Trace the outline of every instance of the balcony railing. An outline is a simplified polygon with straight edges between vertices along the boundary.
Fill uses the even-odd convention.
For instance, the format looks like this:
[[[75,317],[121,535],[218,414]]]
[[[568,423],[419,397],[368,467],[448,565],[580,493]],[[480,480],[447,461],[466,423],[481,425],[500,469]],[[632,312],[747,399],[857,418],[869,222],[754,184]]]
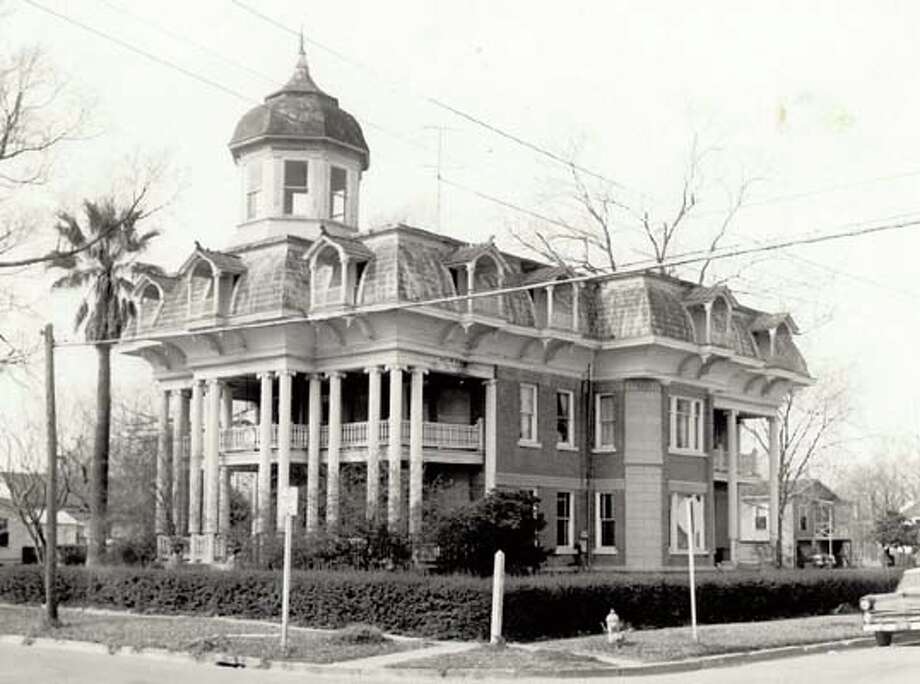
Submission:
[[[758,455],[756,451],[748,453],[738,453],[738,476],[745,478],[757,478],[760,476],[758,466]],[[727,451],[719,449],[713,452],[714,464],[714,468],[717,473],[724,474],[728,472],[729,455]]]
[[[483,450],[482,422],[480,421],[473,425],[435,422],[423,422],[422,439],[423,448],[433,448],[467,450]],[[260,426],[238,426],[220,430],[220,450],[225,452],[256,451],[260,449],[261,443]],[[368,441],[368,422],[342,423],[340,444],[343,449],[356,448],[366,448]],[[309,442],[309,430],[307,425],[293,423],[291,433],[291,449],[307,449]],[[389,420],[379,421],[379,444],[384,445],[389,444],[390,432]],[[404,446],[409,446],[411,421],[403,421],[401,428],[401,441]],[[327,450],[329,443],[329,428],[327,424],[320,427],[320,447]],[[278,425],[273,423],[271,448],[278,448]]]

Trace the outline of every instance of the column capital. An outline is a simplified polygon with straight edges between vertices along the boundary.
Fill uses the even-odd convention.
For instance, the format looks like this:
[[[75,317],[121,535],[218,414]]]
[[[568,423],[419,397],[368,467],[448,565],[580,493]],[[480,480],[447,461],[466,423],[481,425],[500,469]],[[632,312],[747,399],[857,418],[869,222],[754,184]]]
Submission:
[[[496,378],[489,378],[482,381],[484,385],[489,386],[494,386],[498,383]]]
[[[223,381],[219,378],[215,377],[207,378],[204,381],[209,388],[214,388],[219,387],[223,385]]]
[[[395,364],[387,364],[384,369],[388,372],[392,372],[397,371],[404,372],[407,370],[407,366],[404,364]]]
[[[260,380],[267,378],[272,380],[275,376],[275,372],[271,370],[263,370],[265,371],[260,371],[256,373],[256,377]]]
[[[367,374],[375,373],[380,374],[385,370],[379,365],[371,365],[363,369],[363,372]]]
[[[418,374],[423,376],[429,373],[429,368],[425,366],[419,365],[413,365],[409,371],[414,375]]]
[[[329,371],[325,373],[325,377],[330,380],[335,379],[343,379],[346,374],[344,371],[334,370],[336,371]]]
[[[296,371],[288,369],[283,369],[275,371],[275,375],[280,378],[283,376],[288,376],[293,377],[296,373]]]
[[[323,378],[323,374],[318,372],[308,374],[308,380],[312,382],[314,381],[320,383],[322,382]]]

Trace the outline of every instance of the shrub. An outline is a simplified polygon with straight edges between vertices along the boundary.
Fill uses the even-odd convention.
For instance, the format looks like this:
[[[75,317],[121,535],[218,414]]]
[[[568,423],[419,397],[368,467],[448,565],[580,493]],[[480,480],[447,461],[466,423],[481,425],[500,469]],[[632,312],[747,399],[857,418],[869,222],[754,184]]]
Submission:
[[[542,515],[535,512],[539,499],[527,492],[507,491],[492,491],[483,498],[447,513],[440,519],[435,535],[439,550],[438,565],[445,572],[466,572],[480,576],[492,575],[495,551],[502,550],[505,554],[505,568],[510,575],[536,571],[545,560],[546,552],[536,543],[538,532],[546,525]]]
[[[359,622],[391,632],[438,638],[480,639],[488,637],[491,606],[490,581],[467,576],[428,576],[412,573],[338,571],[293,572],[290,612],[292,624],[338,629]],[[682,625],[689,621],[688,586],[683,574],[622,574],[610,575],[549,575],[508,579],[505,589],[504,636],[516,640],[571,636],[595,632],[611,606],[631,627],[644,628]],[[279,619],[281,600],[281,578],[278,572],[240,571],[213,572],[199,567],[173,571],[151,568],[100,568],[64,567],[58,571],[58,589],[61,603],[167,614],[225,615],[258,619]],[[702,624],[829,614],[841,604],[855,604],[861,595],[893,590],[899,574],[880,570],[815,570],[700,575],[698,587],[698,616]],[[44,596],[41,567],[13,566],[0,569],[0,602],[41,604]],[[356,627],[344,638],[363,638],[367,627]]]
[[[357,527],[346,536],[340,536],[318,533],[307,536],[295,536],[292,541],[291,565],[294,570],[317,570],[344,569],[365,570],[407,568],[411,558],[411,546],[404,535],[388,532],[384,526],[376,527]],[[264,539],[261,563],[251,563],[255,567],[273,570],[281,569],[283,565],[283,538],[271,536]]]
[[[103,561],[108,565],[117,565],[130,566],[147,565],[156,561],[157,555],[157,545],[156,536],[151,534],[143,534],[135,536],[114,539],[107,547]]]
[[[370,625],[359,623],[355,623],[347,626],[335,633],[332,637],[334,641],[344,644],[378,644],[387,641],[382,631],[377,627]]]

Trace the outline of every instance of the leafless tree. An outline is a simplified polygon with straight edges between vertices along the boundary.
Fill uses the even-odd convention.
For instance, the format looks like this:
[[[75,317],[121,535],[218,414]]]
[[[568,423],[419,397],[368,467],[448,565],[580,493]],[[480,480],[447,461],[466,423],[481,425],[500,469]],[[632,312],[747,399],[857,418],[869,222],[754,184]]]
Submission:
[[[665,264],[675,253],[676,244],[695,245],[701,255],[714,255],[730,231],[752,187],[760,179],[743,175],[735,188],[722,182],[726,199],[724,209],[709,212],[704,216],[698,215],[702,196],[715,195],[713,184],[707,183],[704,171],[705,162],[720,150],[714,145],[701,145],[699,134],[693,134],[674,203],[650,209],[646,197],[632,194],[621,186],[592,177],[587,177],[574,162],[570,167],[570,190],[563,202],[570,210],[566,217],[550,217],[544,226],[512,231],[512,237],[526,250],[545,260],[566,265],[586,273],[614,272],[622,265],[625,255],[633,252],[643,255],[663,272],[672,272]],[[697,280],[703,285],[712,259],[702,261]],[[639,246],[627,239],[631,234],[640,235]],[[710,218],[715,228],[698,223]]]
[[[778,412],[779,427],[778,468],[779,501],[776,558],[777,565],[782,563],[782,538],[783,522],[788,506],[792,503],[802,487],[802,482],[817,466],[839,454],[848,441],[842,430],[850,413],[847,388],[842,379],[832,374],[819,384],[796,393],[788,393]],[[769,428],[765,421],[760,421],[756,426],[747,429],[764,453],[769,453]]]

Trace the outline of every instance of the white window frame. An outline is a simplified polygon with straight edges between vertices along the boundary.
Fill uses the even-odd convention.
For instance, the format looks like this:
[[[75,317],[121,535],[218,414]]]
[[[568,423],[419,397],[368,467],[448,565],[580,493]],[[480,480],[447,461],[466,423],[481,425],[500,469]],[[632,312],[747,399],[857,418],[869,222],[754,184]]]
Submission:
[[[706,498],[704,494],[684,492],[672,492],[671,496],[670,519],[670,533],[669,552],[674,555],[688,555],[689,547],[680,548],[678,532],[681,520],[685,520],[686,510],[686,499],[693,498],[696,502],[693,507],[695,512],[694,519],[694,555],[707,555],[709,551],[707,545]],[[697,517],[701,524],[697,525]]]
[[[609,491],[599,492],[595,492],[595,544],[594,553],[600,555],[613,555],[618,553],[616,545],[616,493]],[[602,524],[605,520],[612,520],[614,523],[614,545],[602,545]],[[610,496],[611,518],[602,518],[602,497]]]
[[[595,395],[595,439],[594,450],[600,452],[612,452],[616,451],[617,428],[617,421],[616,416],[617,406],[616,395],[611,392],[606,392]],[[609,397],[613,404],[614,416],[612,420],[613,428],[613,433],[612,440],[609,444],[603,443],[602,406],[602,400]]]
[[[669,417],[670,433],[669,450],[674,453],[700,456],[705,455],[705,443],[704,434],[705,430],[704,403],[702,399],[691,397],[674,395],[670,397],[670,406]],[[678,406],[680,402],[689,402],[689,414],[682,413],[679,415],[687,415],[690,422],[688,429],[688,446],[678,446]],[[695,430],[693,429],[695,419]]]
[[[575,395],[573,391],[567,390],[560,390],[556,389],[556,416],[554,424],[558,438],[558,422],[560,417],[558,411],[558,395],[563,394],[568,396],[569,415],[567,416],[568,424],[568,441],[562,442],[557,441],[556,448],[563,450],[576,450],[575,439],[576,416],[575,401]]]
[[[521,425],[521,420],[524,416],[524,394],[525,390],[532,392],[532,413],[530,416],[530,430],[531,434],[528,438],[519,434],[518,444],[523,446],[532,447],[539,447],[541,445],[538,439],[539,415],[539,389],[537,384],[522,382],[519,387],[519,432]]]
[[[245,220],[249,221],[257,219],[261,214],[262,194],[264,179],[264,171],[261,159],[252,160],[246,165],[245,172],[246,177],[245,180],[246,185],[245,198]]]
[[[769,510],[768,506],[758,504],[754,506],[754,511],[753,528],[755,533],[767,531],[769,524]],[[758,527],[758,520],[763,520],[763,527]]]
[[[0,517],[0,538],[4,538],[4,543],[0,543],[0,548],[9,548],[10,534],[9,523],[9,519],[5,517]]]
[[[348,217],[349,181],[348,169],[332,164],[329,167],[329,194],[328,201],[329,203],[328,212],[330,220],[335,220],[346,224]],[[339,193],[334,192],[332,186],[333,171],[341,171],[344,176],[345,182],[344,186],[341,192],[342,204],[342,210],[340,216],[334,213],[335,198]]]
[[[290,213],[287,210],[287,195],[289,190],[308,197],[309,195],[311,165],[307,159],[290,158],[282,159],[281,172],[282,198],[281,212],[285,216],[303,216],[307,213],[298,213],[295,208],[294,198],[292,197]],[[288,163],[302,163],[305,167],[305,183],[303,186],[297,185],[288,185],[286,170]]]
[[[556,545],[555,554],[570,554],[574,553],[574,534],[575,530],[574,519],[574,492],[567,490],[556,491],[554,514],[555,512],[555,523],[553,531]],[[568,516],[566,528],[566,532],[568,539],[568,545],[560,545],[558,542],[558,527],[560,518],[558,514],[559,498],[562,494],[568,498]]]

